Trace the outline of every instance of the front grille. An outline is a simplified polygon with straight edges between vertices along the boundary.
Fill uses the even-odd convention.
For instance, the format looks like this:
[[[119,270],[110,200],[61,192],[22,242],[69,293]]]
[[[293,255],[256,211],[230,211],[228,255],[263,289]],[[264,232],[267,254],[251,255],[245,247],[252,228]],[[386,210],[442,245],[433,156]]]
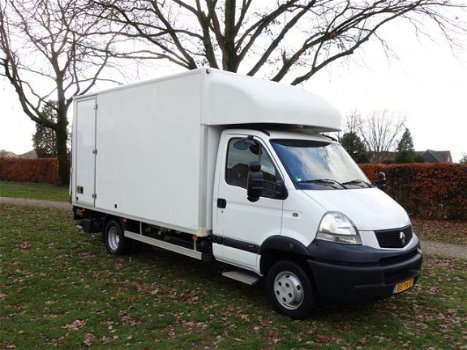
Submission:
[[[413,234],[411,225],[407,226],[407,227],[400,229],[375,231],[376,236],[380,247],[383,248],[403,248],[409,243],[412,238]]]

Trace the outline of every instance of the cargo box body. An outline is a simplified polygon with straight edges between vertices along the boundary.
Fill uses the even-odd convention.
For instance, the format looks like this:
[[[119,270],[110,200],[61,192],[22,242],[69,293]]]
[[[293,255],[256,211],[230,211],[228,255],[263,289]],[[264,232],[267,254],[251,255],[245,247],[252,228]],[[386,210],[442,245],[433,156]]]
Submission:
[[[75,106],[74,141],[73,187],[76,191],[73,196],[73,204],[117,215],[187,232],[206,234],[210,227],[212,188],[206,188],[213,177],[217,134],[214,128],[209,128],[201,124],[202,74],[189,74],[180,79],[170,79],[113,90],[77,100]],[[214,148],[208,151],[210,141],[214,143]]]

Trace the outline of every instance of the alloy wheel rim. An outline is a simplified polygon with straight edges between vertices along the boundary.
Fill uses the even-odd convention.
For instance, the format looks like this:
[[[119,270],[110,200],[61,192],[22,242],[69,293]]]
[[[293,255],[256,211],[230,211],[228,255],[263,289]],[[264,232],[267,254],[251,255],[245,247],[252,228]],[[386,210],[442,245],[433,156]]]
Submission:
[[[119,241],[120,239],[118,231],[116,227],[114,226],[113,226],[109,229],[108,234],[108,239],[109,247],[110,247],[112,251],[116,251],[118,249],[119,245]]]

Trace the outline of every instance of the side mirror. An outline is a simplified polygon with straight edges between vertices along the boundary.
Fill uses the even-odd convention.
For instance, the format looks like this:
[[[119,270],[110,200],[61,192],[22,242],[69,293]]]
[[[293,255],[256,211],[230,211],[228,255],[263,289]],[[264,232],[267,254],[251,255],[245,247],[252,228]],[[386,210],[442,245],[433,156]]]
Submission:
[[[386,177],[384,172],[380,172],[378,175],[378,179],[375,183],[378,188],[382,190],[384,190],[384,189],[386,185]]]
[[[258,201],[262,194],[263,190],[263,174],[260,170],[262,165],[258,162],[251,162],[249,165],[249,169],[247,179],[247,199],[252,202]]]

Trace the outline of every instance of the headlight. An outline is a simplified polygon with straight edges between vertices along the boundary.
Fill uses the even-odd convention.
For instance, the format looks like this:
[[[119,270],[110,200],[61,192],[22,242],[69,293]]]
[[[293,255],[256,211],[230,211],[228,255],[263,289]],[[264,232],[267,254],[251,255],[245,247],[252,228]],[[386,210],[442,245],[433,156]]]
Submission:
[[[354,226],[350,219],[343,214],[338,212],[327,212],[323,217],[319,226],[317,234],[317,238],[322,240],[334,242],[338,243],[351,244],[361,244],[361,239],[359,235],[358,231]]]

